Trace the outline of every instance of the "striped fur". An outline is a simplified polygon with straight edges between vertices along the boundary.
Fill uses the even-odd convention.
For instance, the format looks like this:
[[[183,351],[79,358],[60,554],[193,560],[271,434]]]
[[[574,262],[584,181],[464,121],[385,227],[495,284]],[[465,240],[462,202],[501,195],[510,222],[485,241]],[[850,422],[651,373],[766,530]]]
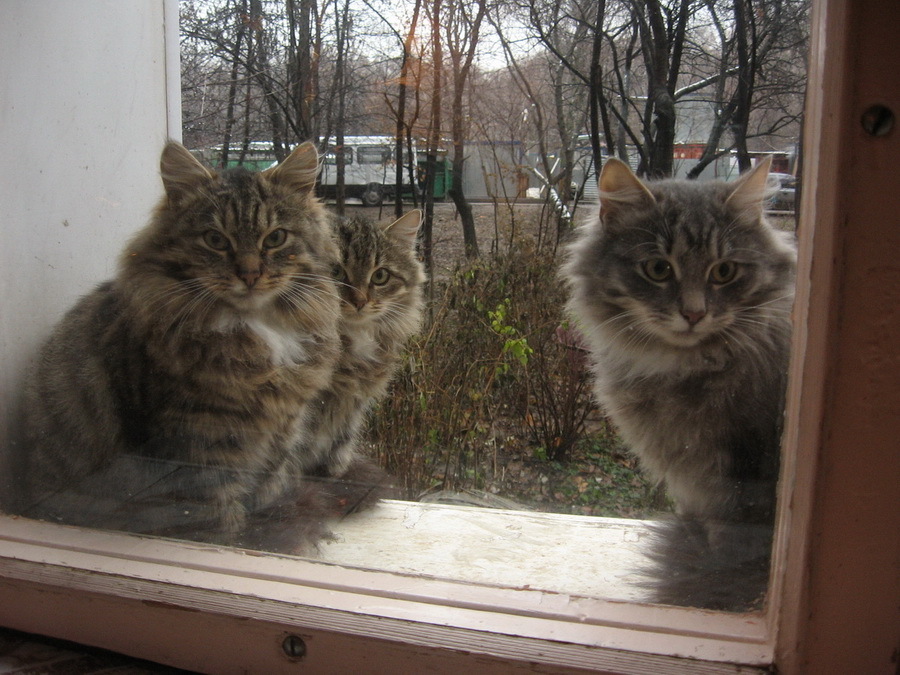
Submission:
[[[418,329],[421,320],[424,271],[415,254],[416,237],[422,214],[415,209],[393,223],[378,225],[360,217],[338,219],[335,223],[335,232],[340,251],[340,261],[334,269],[341,301],[340,329],[342,349],[331,383],[311,408],[307,438],[303,456],[318,463],[317,472],[338,476],[368,476],[355,494],[345,488],[344,495],[352,508],[380,493],[368,482],[379,473],[357,450],[358,435],[372,404],[384,395],[407,341]],[[361,482],[358,477],[347,482]]]
[[[69,523],[295,551],[320,534],[324,500],[303,477],[304,420],[311,401],[329,385],[340,350],[338,293],[330,273],[339,256],[325,211],[313,193],[318,157],[310,143],[300,146],[277,167],[255,175],[238,168],[218,174],[203,167],[181,146],[171,142],[162,152],[161,171],[166,193],[147,226],[126,246],[116,277],[83,298],[61,321],[42,350],[25,392],[26,466],[24,477],[30,487],[21,511]]]

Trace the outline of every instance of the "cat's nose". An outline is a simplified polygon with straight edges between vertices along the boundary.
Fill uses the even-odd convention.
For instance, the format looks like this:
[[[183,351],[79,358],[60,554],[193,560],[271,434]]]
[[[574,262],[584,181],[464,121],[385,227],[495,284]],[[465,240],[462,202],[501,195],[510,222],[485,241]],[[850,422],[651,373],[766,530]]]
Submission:
[[[257,267],[250,267],[244,268],[242,267],[237,269],[237,276],[245,283],[248,288],[252,288],[255,284],[261,275],[261,270]]]
[[[352,295],[352,302],[358,311],[360,311],[367,305],[368,299],[364,293],[356,291]]]
[[[681,310],[681,313],[690,326],[693,326],[700,322],[706,315],[706,310]]]

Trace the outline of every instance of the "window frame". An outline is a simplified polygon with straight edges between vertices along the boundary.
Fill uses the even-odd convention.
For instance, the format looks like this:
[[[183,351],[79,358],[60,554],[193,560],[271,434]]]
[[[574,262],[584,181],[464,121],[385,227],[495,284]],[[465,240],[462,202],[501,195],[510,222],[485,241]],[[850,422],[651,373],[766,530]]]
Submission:
[[[860,466],[856,452],[834,428],[833,414],[854,428],[842,415],[851,376],[840,363],[858,353],[861,338],[838,320],[849,299],[873,290],[870,281],[852,274],[863,265],[853,255],[872,236],[892,237],[886,214],[897,207],[896,190],[874,213],[883,219],[865,222],[867,202],[875,196],[858,161],[860,152],[887,153],[858,131],[860,104],[885,96],[898,107],[897,76],[887,89],[875,64],[887,62],[882,50],[898,55],[897,42],[858,39],[882,35],[900,19],[900,9],[889,0],[866,3],[821,0],[814,7],[801,220],[798,300],[787,414],[786,447],[769,605],[763,613],[742,615],[653,606],[417,578],[114,533],[97,532],[0,516],[0,621],[2,625],[104,647],[185,668],[218,672],[278,672],[296,667],[298,659],[309,668],[430,666],[443,673],[477,665],[480,672],[510,672],[513,668],[596,669],[612,672],[735,672],[737,663],[765,670],[774,662],[781,672],[823,672],[814,667],[840,663],[844,634],[857,635],[879,622],[890,624],[893,617],[875,613],[854,627],[826,621],[856,601],[878,608],[877,594],[891,593],[889,570],[865,568],[872,561],[883,561],[877,551],[863,550],[857,560],[839,562],[855,575],[838,590],[827,572],[839,545],[838,518],[853,518],[863,537],[886,523],[864,523],[857,517],[880,507],[889,525],[897,521],[895,497],[884,490],[874,490],[855,503],[846,491],[833,490],[837,474],[863,477],[897,469],[897,458],[884,456],[882,466]],[[281,642],[291,633],[302,637],[309,652],[299,659],[285,655]],[[879,656],[887,644],[884,629],[866,639],[866,654]],[[867,573],[884,583],[869,592],[858,581]],[[896,158],[898,132],[882,140]],[[852,198],[839,188],[848,182],[859,190]],[[849,656],[858,667],[866,656],[858,649]],[[882,387],[897,402],[896,384]],[[862,236],[860,223],[876,231]],[[863,73],[851,86],[850,74]]]

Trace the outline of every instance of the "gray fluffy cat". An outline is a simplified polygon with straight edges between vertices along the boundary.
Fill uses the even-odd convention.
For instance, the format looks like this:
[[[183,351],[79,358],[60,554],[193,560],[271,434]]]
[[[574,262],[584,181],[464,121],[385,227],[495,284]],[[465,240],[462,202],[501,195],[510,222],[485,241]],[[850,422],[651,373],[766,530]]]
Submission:
[[[379,226],[361,217],[339,218],[333,223],[341,257],[332,269],[341,301],[340,333],[342,348],[330,385],[317,396],[310,409],[308,433],[304,445],[303,456],[318,459],[320,474],[341,476],[345,479],[336,485],[349,509],[356,509],[356,497],[350,497],[354,482],[361,488],[375,484],[379,471],[356,451],[357,438],[370,406],[384,394],[408,339],[418,330],[421,319],[424,272],[415,252],[416,237],[421,220],[421,211],[413,210],[394,222]],[[371,492],[365,501],[379,494]]]
[[[600,175],[600,217],[582,229],[564,271],[572,287],[569,308],[584,332],[591,352],[596,397],[644,469],[667,487],[679,517],[660,528],[653,552],[654,601],[722,609],[747,609],[759,601],[765,590],[773,519],[789,349],[795,258],[794,247],[765,221],[763,209],[767,193],[768,159],[735,182],[639,181],[624,163],[610,158]]]
[[[336,479],[349,462],[332,460],[328,453],[308,455],[310,409],[328,391],[341,354],[340,297],[331,271],[341,258],[328,215],[313,193],[319,158],[312,144],[302,144],[280,164],[259,174],[236,168],[218,173],[206,169],[181,145],[169,142],[161,156],[161,171],[165,194],[149,223],[124,250],[117,276],[80,300],[59,324],[45,346],[26,386],[24,406],[25,454],[20,481],[26,488],[19,512],[68,523],[173,536],[287,552],[301,551],[325,533],[323,521],[339,507],[337,491],[327,482],[308,480],[309,473]],[[373,468],[366,478],[382,478]]]

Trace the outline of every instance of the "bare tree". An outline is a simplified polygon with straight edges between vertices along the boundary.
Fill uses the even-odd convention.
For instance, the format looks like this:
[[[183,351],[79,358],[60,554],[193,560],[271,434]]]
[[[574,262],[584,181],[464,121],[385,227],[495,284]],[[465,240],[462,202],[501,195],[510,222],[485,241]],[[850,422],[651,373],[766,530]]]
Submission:
[[[314,32],[316,9],[315,0],[286,0],[286,13],[289,25],[289,50],[287,67],[288,75],[287,87],[295,116],[294,131],[300,139],[316,139],[317,135],[313,127],[312,115],[310,103],[315,93],[315,78],[313,64]]]
[[[433,272],[433,230],[434,208],[434,192],[438,155],[441,143],[442,70],[441,66],[443,58],[441,32],[441,20],[442,0],[431,0],[431,18],[432,76],[431,104],[426,153],[424,192],[424,220],[422,226],[421,242],[422,254],[427,275],[431,279]]]
[[[562,10],[559,4],[548,0],[529,0],[527,10],[531,26],[547,53],[522,62],[505,40],[501,17],[495,14],[490,19],[493,28],[501,37],[511,77],[525,97],[524,111],[533,126],[539,167],[532,167],[533,174],[541,184],[556,221],[555,233],[550,242],[555,246],[567,236],[572,227],[573,215],[571,208],[575,147],[587,124],[588,77],[585,73],[585,59],[578,57],[584,50],[589,24]]]
[[[659,0],[632,0],[633,17],[640,31],[643,57],[647,80],[647,95],[643,118],[646,153],[639,168],[639,172],[654,177],[672,176],[673,170],[676,119],[675,102],[675,92],[681,70],[681,58],[683,54],[689,19],[693,10],[694,0],[676,0],[666,6]]]
[[[752,151],[797,137],[802,98],[808,0],[517,0],[491,6],[489,20],[509,64],[490,78],[495,84],[505,77],[519,89],[515,105],[531,131],[517,139],[537,154],[533,168],[558,214],[557,238],[566,233],[571,216],[573,172],[584,160],[576,149],[589,145],[595,167],[607,153],[634,161],[640,173],[657,176],[672,173],[674,143],[685,134],[685,121],[701,101],[709,109],[709,121],[691,142],[705,142],[705,149],[689,174],[694,177],[719,156],[736,151],[743,167]],[[414,139],[422,141],[432,180],[444,132],[452,139],[453,184],[450,191],[461,217],[468,255],[478,250],[463,188],[466,147],[472,137],[472,109],[486,98],[472,89],[487,0],[466,4],[456,0],[408,0],[406,26],[396,29],[396,6],[387,12],[389,0],[367,0],[362,7],[335,0],[186,0],[182,4],[185,138],[199,145],[222,144],[216,160],[233,163],[233,146],[248,147],[251,140],[271,140],[276,157],[282,157],[294,141],[387,132],[395,136],[395,157],[409,160]],[[395,189],[396,213],[402,213],[402,183],[417,182],[415,162],[398,162]],[[528,56],[514,44],[509,29],[513,19],[528,27]],[[424,11],[431,24],[431,36],[415,39]],[[489,134],[490,123],[479,116],[480,133]],[[419,121],[419,109],[431,111]]]
[[[334,21],[336,40],[335,48],[336,52],[334,76],[332,89],[336,94],[337,105],[336,110],[335,137],[336,182],[335,191],[336,209],[339,214],[343,214],[345,205],[345,167],[346,163],[345,144],[347,81],[346,64],[350,27],[350,0],[335,0],[334,5],[335,12]]]
[[[445,17],[447,50],[451,61],[453,93],[451,111],[451,138],[453,147],[451,197],[459,214],[463,232],[465,253],[468,258],[476,258],[479,252],[472,208],[464,193],[465,145],[468,129],[466,122],[465,99],[469,77],[479,41],[481,26],[486,13],[486,1],[481,0],[471,3],[464,0],[448,0]]]
[[[409,29],[403,41],[403,50],[398,87],[398,93],[396,117],[395,162],[396,166],[395,181],[395,217],[400,218],[403,212],[402,204],[403,174],[404,169],[409,170],[409,183],[413,188],[413,199],[417,203],[416,188],[418,179],[415,153],[413,151],[412,124],[406,122],[406,106],[411,72],[412,48],[421,9],[421,0],[415,0]],[[408,158],[408,164],[404,165],[404,157]]]
[[[417,188],[418,170],[414,148],[412,129],[418,116],[418,105],[414,106],[412,117],[407,120],[407,109],[408,95],[415,78],[413,68],[415,64],[413,47],[422,7],[422,0],[414,0],[412,14],[407,32],[403,35],[394,27],[392,21],[388,18],[368,0],[364,0],[367,7],[388,27],[398,43],[402,51],[400,62],[396,106],[392,102],[386,90],[383,96],[393,115],[395,140],[394,154],[395,158],[395,215],[398,219],[403,213],[403,207],[404,171],[408,172],[409,184],[413,187],[412,196],[414,203],[418,205]],[[417,97],[417,88],[413,87]]]
[[[806,14],[808,10],[808,0],[731,0],[718,4],[708,0],[707,6],[719,45],[717,55],[710,55],[710,61],[718,57],[718,75],[713,92],[714,121],[702,155],[688,173],[689,178],[697,177],[716,158],[736,149],[740,169],[744,170],[750,166],[749,139],[775,136],[787,127],[797,128],[802,112],[804,93],[805,56],[808,40]],[[682,92],[691,93],[687,86]]]

